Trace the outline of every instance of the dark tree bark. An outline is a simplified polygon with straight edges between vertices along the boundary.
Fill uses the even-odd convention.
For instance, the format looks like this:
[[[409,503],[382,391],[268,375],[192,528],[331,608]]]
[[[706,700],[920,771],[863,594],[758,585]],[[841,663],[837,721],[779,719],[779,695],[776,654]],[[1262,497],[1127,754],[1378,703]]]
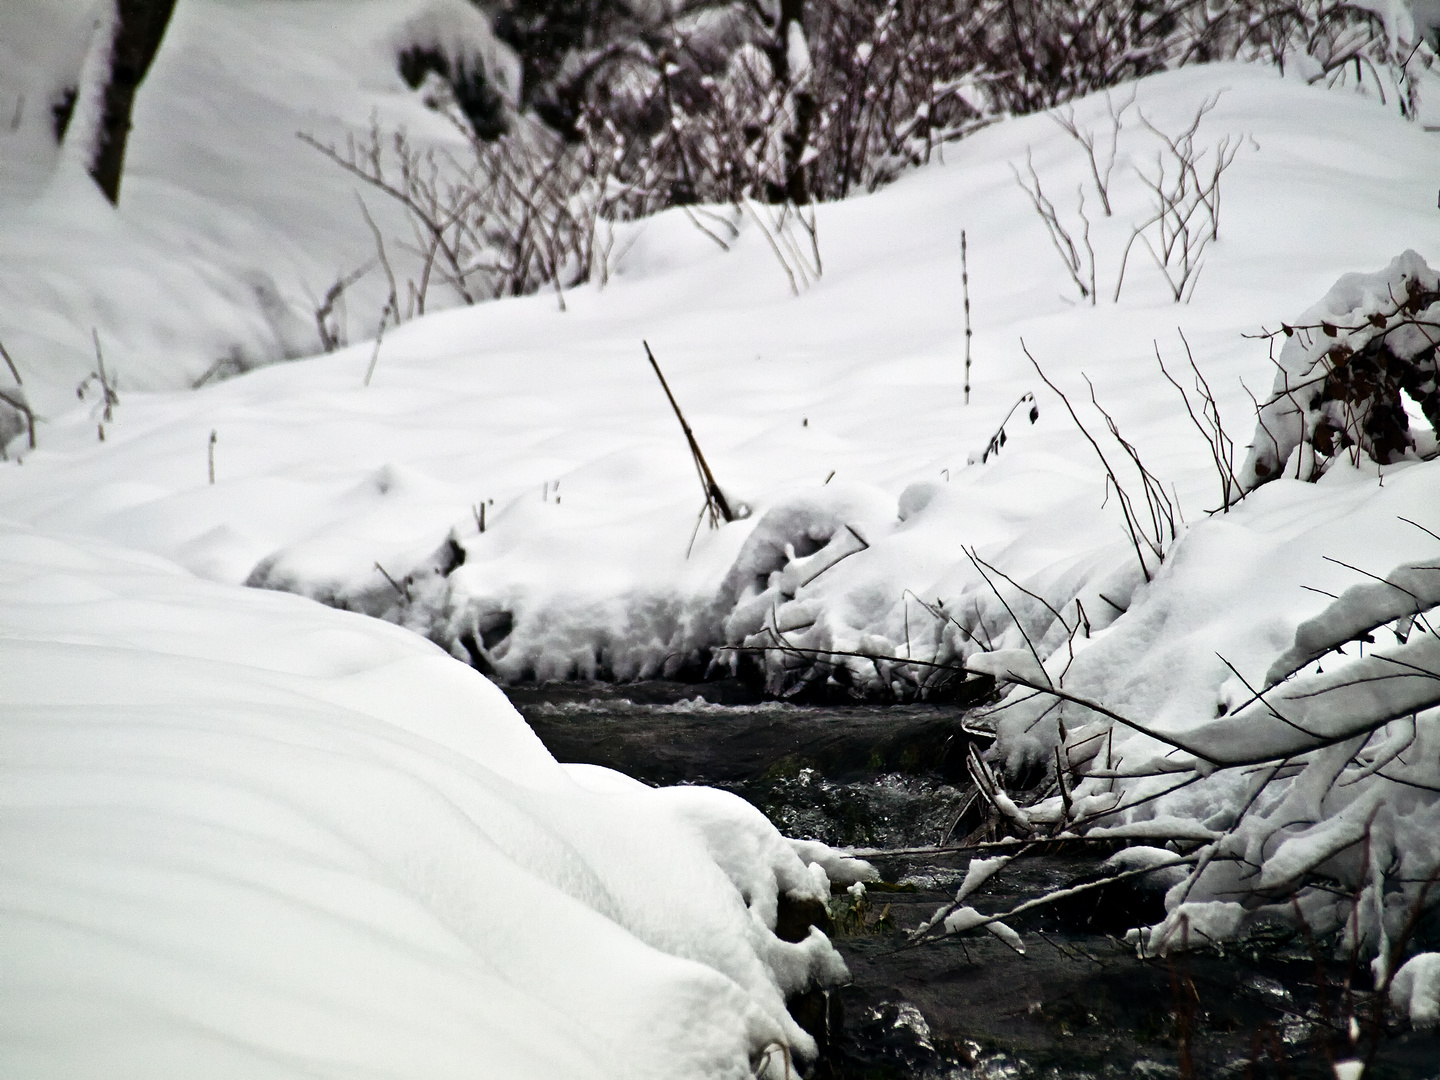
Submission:
[[[808,203],[810,199],[803,158],[816,112],[816,105],[813,95],[808,88],[793,86],[796,73],[790,70],[788,50],[791,24],[802,24],[804,0],[780,0],[778,23],[770,57],[777,81],[786,88],[793,110],[790,129],[783,135],[784,159],[784,184],[771,193],[773,201],[787,200],[798,205]]]
[[[111,204],[117,204],[135,96],[157,52],[171,17],[176,0],[114,0],[116,19],[108,79],[103,92],[103,109],[90,173]]]

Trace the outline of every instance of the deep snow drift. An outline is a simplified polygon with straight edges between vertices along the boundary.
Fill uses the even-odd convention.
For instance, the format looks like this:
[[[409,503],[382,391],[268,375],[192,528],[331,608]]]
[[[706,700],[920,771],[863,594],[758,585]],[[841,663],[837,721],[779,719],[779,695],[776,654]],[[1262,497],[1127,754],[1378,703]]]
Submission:
[[[1121,116],[1106,218],[1080,146],[1046,115],[997,123],[876,195],[816,209],[823,276],[798,298],[755,219],[733,214],[735,241],[723,252],[678,212],[618,228],[606,286],[510,301],[429,316],[349,349],[185,392],[141,393],[149,369],[183,387],[214,357],[153,313],[157,289],[116,287],[91,312],[102,339],[129,340],[133,369],[107,422],[97,401],[60,410],[90,366],[89,335],[73,312],[59,345],[37,451],[14,439],[0,471],[0,513],[44,535],[77,534],[160,555],[213,582],[288,590],[400,622],[503,678],[627,677],[729,664],[728,647],[787,645],[762,660],[776,691],[816,674],[863,690],[914,693],[931,668],[836,654],[956,661],[1034,681],[1042,655],[1069,690],[1173,740],[1221,739],[1280,658],[1298,648],[1297,632],[1371,578],[1435,562],[1440,467],[1423,438],[1391,465],[1338,461],[1318,483],[1278,478],[1214,518],[1225,489],[1155,354],[1183,374],[1187,347],[1210,384],[1242,465],[1264,389],[1275,382],[1269,342],[1242,336],[1299,320],[1348,272],[1377,272],[1406,250],[1435,268],[1437,135],[1374,99],[1315,88],[1265,69],[1228,65],[1184,69],[1075,104],[1077,126],[1102,133]],[[328,125],[436,121],[390,73],[358,99],[353,75],[302,79],[283,54],[269,66],[272,101],[263,108],[207,89],[203,64],[174,61],[137,124],[136,207],[87,230],[93,207],[63,176],[4,211],[5,273],[22,282],[72,272],[58,235],[114,251],[116,272],[155,271],[155,238],[215,235],[214,248],[320,288],[369,253],[347,182],[294,140],[297,100]],[[1075,707],[1062,734],[1052,700],[1017,690],[997,713],[1000,768],[1043,774],[1063,737],[1067,767],[1089,769],[1072,799],[1137,836],[1180,834],[1212,846],[1217,871],[1174,897],[1213,906],[1182,913],[1217,936],[1244,928],[1225,890],[1252,889],[1250,913],[1312,871],[1369,890],[1365,947],[1380,950],[1416,893],[1356,853],[1387,842],[1432,866],[1432,772],[1383,776],[1395,754],[1429,746],[1435,711],[1402,718],[1339,763],[1311,748],[1281,766],[1254,816],[1246,755],[1154,765],[1195,776],[1170,797],[1143,802],[1165,778],[1137,774],[1165,745]],[[1185,305],[1137,244],[1115,303],[1123,251],[1153,210],[1144,179],[1165,159],[1155,129],[1175,136],[1209,103],[1194,143],[1210,162],[1227,137],[1218,233]],[[1142,567],[1095,453],[1022,351],[1021,341],[1116,462],[1133,497],[1141,488],[1090,402],[1086,380],[1184,516]],[[236,72],[263,61],[264,21],[315,13],[303,46],[343,67],[360,53],[355,38],[325,34],[328,5],[196,3],[187,6],[194,40],[221,42]],[[1017,177],[1028,158],[1064,224],[1079,231],[1071,192],[1087,192],[1100,304],[1082,303]],[[145,140],[169,129],[192,138],[221,122],[241,149],[218,165],[201,153],[172,165],[186,184],[224,183],[236,200],[189,201],[175,179],[147,187]],[[714,532],[696,524],[702,498],[680,431],[644,358],[642,339],[652,345],[722,487],[751,514]],[[28,377],[49,352],[6,328],[42,327],[55,303],[7,288],[0,325]],[[965,405],[960,231],[968,238],[974,364]],[[300,221],[344,240],[300,244],[308,266],[277,238]],[[408,7],[374,0],[366,54]],[[1069,791],[1025,811],[1034,825],[1063,823]],[[1034,394],[1039,420],[1015,410],[998,456],[981,454],[1024,395]],[[1100,743],[1126,760],[1130,775],[1097,775]],[[185,335],[215,326],[199,301]],[[144,243],[114,240],[119,228],[140,230]],[[1366,816],[1381,801],[1393,819]]]
[[[0,956],[0,1061],[7,1076],[124,1076],[747,1076],[766,1056],[814,1048],[784,1010],[784,995],[844,978],[844,965],[818,930],[798,945],[774,937],[777,894],[828,899],[825,871],[805,863],[756,810],[727,793],[698,788],[653,790],[605,770],[557,765],[493,685],[406,631],[290,597],[201,582],[164,562],[95,543],[69,543],[11,526],[0,540],[0,701],[5,751],[0,770]],[[843,881],[867,869],[806,847]]]

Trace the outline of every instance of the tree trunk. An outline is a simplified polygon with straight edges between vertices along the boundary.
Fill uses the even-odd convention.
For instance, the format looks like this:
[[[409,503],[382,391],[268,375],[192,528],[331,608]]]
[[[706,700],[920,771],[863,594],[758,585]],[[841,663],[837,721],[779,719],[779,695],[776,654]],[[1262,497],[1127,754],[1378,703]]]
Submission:
[[[90,173],[111,204],[117,204],[135,96],[158,50],[175,6],[175,0],[115,0],[115,21],[108,78],[103,93],[103,108]]]
[[[810,198],[803,161],[816,111],[816,103],[808,87],[809,73],[791,71],[789,51],[792,24],[803,34],[802,14],[804,0],[780,0],[779,17],[771,59],[777,80],[785,89],[791,113],[789,126],[782,138],[784,153],[784,182],[772,195],[774,201],[788,201],[798,205],[809,202]]]

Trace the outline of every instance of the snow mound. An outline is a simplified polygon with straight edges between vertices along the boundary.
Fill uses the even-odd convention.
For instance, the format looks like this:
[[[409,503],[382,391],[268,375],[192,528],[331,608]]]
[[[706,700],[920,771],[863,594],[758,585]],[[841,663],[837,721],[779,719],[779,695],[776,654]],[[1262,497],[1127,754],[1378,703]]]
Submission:
[[[567,290],[563,314],[551,297],[516,298],[413,320],[387,331],[369,386],[363,381],[375,352],[365,344],[182,393],[140,393],[125,382],[100,444],[94,398],[70,413],[40,403],[39,450],[9,442],[26,463],[0,468],[0,510],[21,521],[140,546],[212,579],[284,589],[399,623],[502,679],[688,677],[744,662],[778,695],[812,689],[904,698],[947,693],[979,651],[1086,649],[1076,619],[1098,636],[1146,590],[1093,453],[1039,384],[1018,339],[1075,398],[1089,373],[1098,397],[1191,518],[1214,503],[1214,475],[1173,391],[1155,368],[1156,343],[1173,360],[1182,328],[1232,430],[1253,413],[1241,379],[1270,378],[1263,347],[1240,337],[1277,312],[1300,311],[1353,265],[1376,265],[1428,233],[1434,139],[1378,104],[1245,65],[1191,67],[1136,83],[1137,102],[1162,130],[1178,130],[1223,89],[1196,138],[1250,135],[1225,178],[1225,224],[1191,304],[1175,307],[1157,275],[1134,265],[1120,303],[1075,309],[1065,304],[1066,274],[1010,168],[1028,153],[1053,192],[1091,183],[1083,152],[1046,115],[994,124],[872,196],[817,207],[826,276],[798,299],[753,222],[722,252],[677,211],[623,227],[609,284]],[[441,123],[394,74],[395,33],[445,44],[444,18],[421,33],[413,0],[366,0],[333,30],[335,2],[195,2],[174,27],[192,47],[158,58],[121,217],[166,213],[175,236],[199,237],[205,261],[263,249],[279,233],[322,260],[316,290],[369,257],[368,229],[344,252],[336,245],[359,214],[344,176],[293,137],[298,128],[324,139],[367,128],[369,110],[428,139]],[[1154,138],[1134,123],[1119,133],[1111,218],[1096,221],[1097,259],[1113,268],[1150,198],[1139,175]],[[714,531],[696,527],[699,492],[684,440],[638,344],[649,340],[721,485],[756,513]],[[953,303],[960,229],[969,237],[975,368],[964,404],[964,321]],[[234,158],[215,168],[194,109],[232,132]],[[78,364],[51,388],[68,401],[94,356],[87,329],[67,354]],[[969,465],[1020,401],[1039,401],[1033,427],[1015,414],[1003,451]],[[1097,131],[1111,111],[1103,95],[1075,103],[1076,122]],[[211,204],[242,207],[257,231],[237,237]],[[18,325],[41,326],[43,311],[29,302],[5,306]],[[1252,530],[1262,544],[1291,526],[1280,510]],[[271,253],[262,262],[278,283],[289,261]],[[1284,649],[1294,625],[1286,615],[1270,626]],[[145,144],[147,129],[175,132],[173,145]],[[29,384],[28,352],[5,336]],[[1382,575],[1411,556],[1365,565]]]
[[[821,934],[792,945],[773,934],[778,896],[827,897],[830,851],[800,853],[744,802],[709,789],[651,790],[610,772],[558,766],[492,684],[409,633],[293,597],[201,582],[154,558],[10,527],[0,534],[0,835],[4,970],[0,978],[0,1073],[19,1076],[274,1076],[743,1077],[776,1044],[804,1057],[814,1045],[784,1011],[786,994],[845,979],[844,965]]]
[[[1416,1028],[1433,1028],[1440,1020],[1440,953],[1428,952],[1413,956],[1396,972],[1390,988],[1390,999],[1395,1008],[1407,1017]]]

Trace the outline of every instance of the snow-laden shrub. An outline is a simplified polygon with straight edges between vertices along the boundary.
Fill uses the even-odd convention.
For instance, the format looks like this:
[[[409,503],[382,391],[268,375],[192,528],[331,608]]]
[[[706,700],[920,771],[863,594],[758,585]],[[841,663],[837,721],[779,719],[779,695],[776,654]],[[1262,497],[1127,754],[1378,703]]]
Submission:
[[[1013,689],[989,714],[998,735],[992,763],[973,767],[1004,827],[1026,837],[1069,833],[1166,846],[1185,875],[1166,892],[1167,918],[1135,935],[1138,948],[1159,952],[1242,936],[1265,924],[1283,923],[1373,961],[1377,986],[1384,991],[1414,939],[1417,918],[1440,900],[1440,558],[1409,554],[1386,575],[1365,565],[1379,551],[1412,551],[1440,537],[1431,519],[1439,477],[1433,429],[1440,426],[1436,362],[1440,333],[1440,276],[1411,250],[1377,273],[1347,275],[1294,325],[1283,325],[1274,394],[1261,405],[1252,450],[1238,479],[1247,491],[1280,477],[1312,482],[1334,473],[1320,489],[1278,485],[1252,508],[1262,518],[1280,502],[1304,501],[1324,524],[1259,549],[1250,502],[1243,513],[1198,524],[1168,553],[1164,567],[1120,623],[1078,655],[1042,640],[966,658],[967,667]],[[1303,568],[1327,562],[1365,580],[1333,594],[1313,588]],[[1402,545],[1380,529],[1375,514],[1418,530]],[[1296,603],[1298,589],[1333,597],[1319,612]],[[1339,527],[1347,505],[1366,516],[1359,534]],[[1424,1022],[1428,990],[1417,982],[1415,1016]],[[1005,793],[998,774],[1032,790]],[[1359,548],[1359,566],[1332,557]],[[1393,466],[1374,484],[1376,463]]]
[[[501,35],[523,55],[527,73],[525,101],[566,134],[601,141],[616,153],[637,214],[677,203],[729,201],[739,197],[795,197],[787,167],[803,164],[803,191],[826,200],[882,185],[910,165],[927,161],[937,145],[1000,117],[1037,112],[1138,77],[1194,63],[1238,59],[1269,63],[1310,83],[1358,88],[1414,116],[1418,100],[1413,72],[1432,63],[1435,54],[1422,42],[1432,23],[1420,5],[1339,0],[1247,0],[1230,4],[1154,3],[1140,0],[947,0],[937,3],[903,3],[898,0],[810,0],[802,4],[746,4],[717,0],[675,6],[587,5],[588,22],[570,0],[525,0],[500,19]],[[792,35],[780,33],[786,7],[801,11],[803,62],[792,61]]]
[[[1409,455],[1435,453],[1434,431],[1440,430],[1440,387],[1437,383],[1437,347],[1440,343],[1440,278],[1415,251],[1406,251],[1379,272],[1347,274],[1293,325],[1285,324],[1272,393],[1260,407],[1252,448],[1239,477],[1246,490],[1281,476],[1313,481],[1323,474],[1331,461],[1347,450],[1354,460],[1362,453],[1379,464],[1390,464]],[[1432,433],[1415,432],[1404,400],[1408,397],[1430,423]]]
[[[521,91],[521,69],[519,59],[496,38],[488,18],[465,0],[424,0],[390,35],[389,45],[394,54],[400,74],[412,88],[420,85],[428,71],[449,82],[462,108],[474,124],[494,123],[504,131],[506,116],[517,107]]]
[[[1167,918],[1133,937],[1138,947],[1154,953],[1239,937],[1262,925],[1279,923],[1334,942],[1338,951],[1373,958],[1377,982],[1383,987],[1410,946],[1419,913],[1440,902],[1440,846],[1440,567],[1433,558],[1400,566],[1388,575],[1349,588],[1318,614],[1295,627],[1292,645],[1273,660],[1261,686],[1252,688],[1236,675],[1212,720],[1106,705],[1125,695],[1119,664],[1146,635],[1130,632],[1081,657],[1081,670],[1066,682],[1067,658],[1054,655],[1041,667],[1015,654],[995,653],[970,666],[1021,686],[996,711],[1001,761],[1035,748],[1054,760],[1048,787],[1027,807],[999,792],[996,808],[1020,835],[1084,834],[1167,846],[1184,877],[1167,889]],[[1179,606],[1150,597],[1151,625],[1161,636],[1180,615]],[[1192,674],[1176,670],[1171,695],[1183,694]],[[1170,640],[1160,656],[1182,643]]]
[[[1440,644],[1436,622],[1440,607],[1440,567],[1431,562],[1399,567],[1384,579],[1351,587],[1319,615],[1297,627],[1294,644],[1272,664],[1265,686],[1239,709],[1172,740],[1200,775],[1231,771],[1248,798],[1209,822],[1216,840],[1200,848],[1193,872],[1168,894],[1169,918],[1147,936],[1153,949],[1171,945],[1183,922],[1205,917],[1210,905],[1241,898],[1242,925],[1261,914],[1289,919],[1292,902],[1313,929],[1326,933],[1343,929],[1345,945],[1376,959],[1382,979],[1418,908],[1440,900],[1433,891],[1440,858],[1434,842],[1440,819]]]

